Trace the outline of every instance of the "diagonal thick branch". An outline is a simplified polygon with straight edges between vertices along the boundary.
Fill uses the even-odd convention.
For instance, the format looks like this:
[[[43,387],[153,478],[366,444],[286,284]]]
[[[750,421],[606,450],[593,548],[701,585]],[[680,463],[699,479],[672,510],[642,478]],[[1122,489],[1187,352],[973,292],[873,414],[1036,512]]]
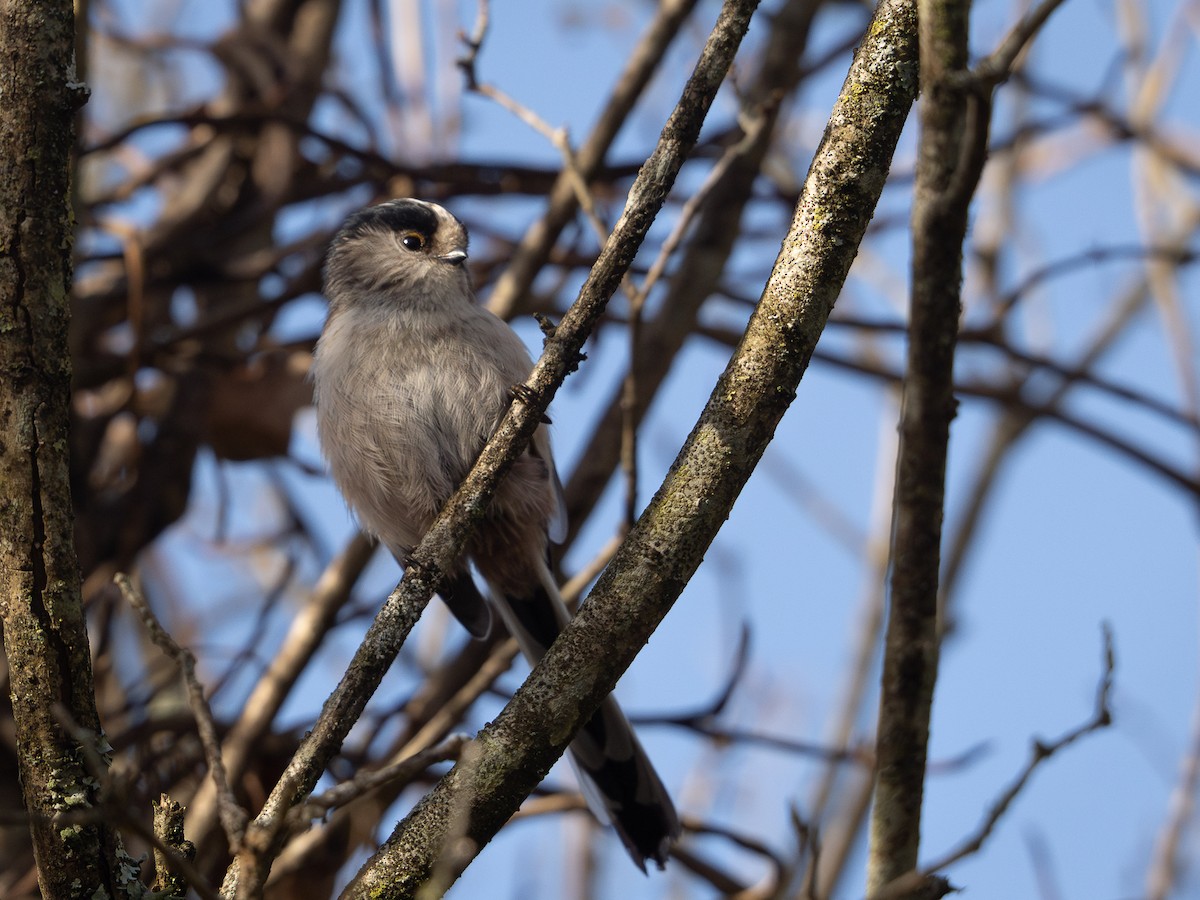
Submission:
[[[443,576],[460,554],[473,527],[478,523],[499,481],[530,440],[559,384],[578,365],[583,345],[636,254],[664,201],[684,160],[698,139],[700,128],[750,21],[756,0],[727,0],[693,73],[654,150],[631,187],[628,204],[573,305],[550,337],[524,391],[482,452],[474,468],[410,556],[403,581],[384,603],[344,676],[248,831],[222,886],[223,897],[257,896],[285,839],[287,812],[309,794],[371,697]]]
[[[469,764],[460,763],[415,807],[343,896],[413,897],[444,854],[471,856],[492,837],[542,777],[636,655],[694,573],[791,402],[862,239],[889,170],[892,154],[916,91],[916,46],[913,7],[902,0],[883,0],[853,64],[811,168],[789,232],[747,331],[662,487],[630,533],[580,611],[498,718],[479,733]]]

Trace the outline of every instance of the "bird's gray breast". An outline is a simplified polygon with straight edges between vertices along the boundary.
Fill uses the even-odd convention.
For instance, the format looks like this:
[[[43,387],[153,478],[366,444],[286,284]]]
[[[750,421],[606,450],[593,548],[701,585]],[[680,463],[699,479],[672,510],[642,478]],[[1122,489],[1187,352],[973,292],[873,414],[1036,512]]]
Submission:
[[[507,406],[510,387],[527,376],[531,365],[524,347],[509,328],[473,306],[470,314],[454,318],[427,316],[416,326],[402,312],[389,315],[356,315],[360,310],[344,310],[331,320],[319,342],[314,371],[319,430],[331,473],[364,526],[397,553],[412,547],[470,468]]]

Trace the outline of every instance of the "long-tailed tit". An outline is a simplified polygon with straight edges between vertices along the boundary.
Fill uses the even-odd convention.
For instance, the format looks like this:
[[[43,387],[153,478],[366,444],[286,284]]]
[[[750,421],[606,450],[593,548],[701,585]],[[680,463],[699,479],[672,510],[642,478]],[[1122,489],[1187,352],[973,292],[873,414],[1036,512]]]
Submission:
[[[365,209],[350,216],[331,244],[325,266],[325,292],[330,304],[329,317],[318,343],[313,371],[320,440],[334,479],[364,528],[378,538],[402,564],[473,464],[510,404],[512,388],[526,380],[533,366],[523,343],[507,324],[477,304],[466,265],[468,237],[462,223],[439,205],[403,198]],[[547,563],[549,542],[562,540],[566,517],[545,425],[499,486],[484,519],[465,551],[465,557],[438,590],[456,617],[476,637],[487,635],[492,617],[467,565],[472,561],[486,583],[498,611],[531,663],[540,658],[569,618]],[[613,824],[636,863],[644,869],[648,858],[662,867],[680,828],[674,805],[615,700],[609,696],[569,748],[590,806],[601,821]]]

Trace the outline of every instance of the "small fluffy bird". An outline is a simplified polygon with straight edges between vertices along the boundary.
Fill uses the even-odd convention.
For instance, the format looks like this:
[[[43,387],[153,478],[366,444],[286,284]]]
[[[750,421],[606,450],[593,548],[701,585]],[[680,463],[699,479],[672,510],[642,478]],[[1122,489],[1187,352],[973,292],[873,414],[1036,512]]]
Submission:
[[[533,368],[528,352],[509,326],[477,303],[466,265],[468,237],[463,224],[440,205],[401,198],[351,214],[331,244],[325,264],[324,288],[331,310],[316,349],[313,373],[319,437],[334,480],[363,527],[385,545],[402,565],[439,511],[469,471],[510,404],[513,387],[523,383]],[[486,583],[498,612],[532,664],[542,656],[569,618],[548,565],[549,543],[565,536],[564,506],[545,424],[500,485],[458,568],[447,576],[439,592],[457,619],[477,638],[488,634],[491,610],[475,584],[468,563],[472,562]],[[601,821],[612,824],[642,871],[648,859],[662,867],[681,826],[670,798],[615,700],[609,696],[571,744],[570,752],[590,807]]]

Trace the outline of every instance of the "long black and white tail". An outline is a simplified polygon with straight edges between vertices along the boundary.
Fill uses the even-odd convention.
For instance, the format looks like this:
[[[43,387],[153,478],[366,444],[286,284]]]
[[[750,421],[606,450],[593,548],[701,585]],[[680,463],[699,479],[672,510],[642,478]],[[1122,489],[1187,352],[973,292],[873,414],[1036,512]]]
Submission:
[[[672,801],[615,698],[608,696],[570,744],[570,756],[589,806],[599,821],[613,826],[636,864],[645,872],[647,860],[653,860],[660,869],[664,866],[672,844],[680,836],[680,824]],[[503,597],[493,590],[502,619],[531,663],[537,663],[570,618],[547,566],[541,563],[540,584],[529,597]]]

